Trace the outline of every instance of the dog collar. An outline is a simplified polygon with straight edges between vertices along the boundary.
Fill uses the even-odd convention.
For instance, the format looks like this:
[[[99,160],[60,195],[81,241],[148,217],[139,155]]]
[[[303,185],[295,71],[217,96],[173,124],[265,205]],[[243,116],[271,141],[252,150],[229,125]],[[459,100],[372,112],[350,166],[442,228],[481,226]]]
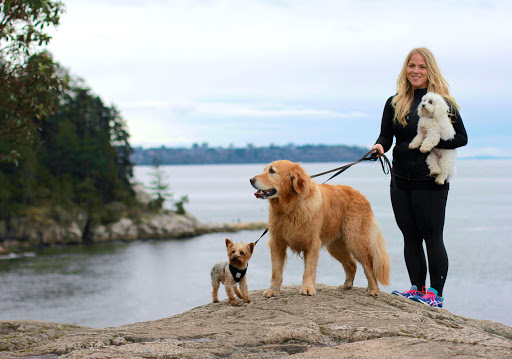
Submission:
[[[247,266],[246,268],[242,270],[235,267],[230,264],[229,265],[229,269],[235,281],[236,282],[238,283],[245,275],[247,271]]]

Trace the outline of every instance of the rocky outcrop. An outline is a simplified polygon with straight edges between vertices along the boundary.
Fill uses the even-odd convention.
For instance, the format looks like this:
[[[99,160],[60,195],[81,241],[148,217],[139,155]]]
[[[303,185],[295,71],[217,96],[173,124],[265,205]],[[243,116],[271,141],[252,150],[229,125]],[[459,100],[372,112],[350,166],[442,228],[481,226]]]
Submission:
[[[88,220],[87,214],[83,211],[77,209],[73,211],[66,211],[59,209],[54,209],[54,215],[48,215],[49,209],[38,208],[23,216],[13,216],[6,220],[0,221],[0,254],[4,254],[13,251],[21,251],[30,249],[39,246],[49,246],[57,244],[65,245],[82,243],[84,231]]]
[[[202,226],[200,222],[193,216],[189,214],[179,215],[170,211],[163,211],[153,214],[146,214],[136,219],[123,218],[116,222],[106,225],[100,225],[91,229],[90,234],[90,240],[94,242],[109,241],[122,239],[123,240],[148,239],[162,239],[188,237],[196,234]]]
[[[156,213],[144,214],[135,219],[123,218],[107,225],[87,226],[87,219],[83,216],[77,216],[75,221],[63,224],[51,219],[40,221],[28,217],[11,219],[8,223],[0,221],[0,255],[5,255],[12,251],[23,251],[42,246],[77,244],[116,241],[131,241],[141,239],[173,239],[196,236],[201,234],[224,231],[231,232],[247,229],[262,229],[266,226],[265,222],[248,223],[202,224],[192,215],[187,213],[182,215],[166,210]]]
[[[0,321],[0,358],[4,357],[3,353],[20,351],[29,351],[34,347],[42,345],[62,337],[66,334],[87,330],[89,328],[73,325],[35,321],[19,320],[21,321]]]
[[[189,213],[179,214],[173,211],[167,210],[154,211],[144,210],[151,201],[151,197],[140,184],[136,184],[133,188],[141,210],[130,217],[124,217],[107,224],[100,224],[92,225],[90,219],[85,211],[77,207],[73,209],[51,208],[41,207],[32,209],[22,216],[13,216],[6,220],[0,220],[0,256],[7,255],[11,252],[20,252],[43,246],[77,244],[114,241],[130,241],[140,239],[174,239],[186,237],[191,237],[207,233],[220,232],[232,232],[247,229],[262,229],[266,227],[266,222],[244,223],[209,224],[201,224],[198,219]],[[111,213],[126,213],[127,207],[121,203],[112,203],[107,207]]]
[[[97,226],[91,230],[90,239],[93,242],[97,242],[117,240],[156,239],[171,239],[187,237],[191,237],[207,233],[220,232],[229,232],[238,231],[246,229],[260,229],[265,228],[267,222],[241,223],[213,224],[202,224],[192,215],[187,213],[182,215],[169,211],[162,211],[159,213],[148,215],[144,215],[134,220],[124,218],[114,223],[104,226]]]
[[[71,332],[57,339],[49,338],[47,344],[41,345],[41,337],[31,345],[25,342],[25,346],[0,352],[0,357],[11,358],[27,357],[36,358],[55,358],[62,355],[68,358],[250,358],[395,358],[512,358],[512,328],[495,322],[470,319],[454,315],[446,310],[435,309],[418,303],[385,293],[376,298],[367,296],[361,287],[342,292],[337,288],[318,284],[316,296],[302,296],[298,294],[299,286],[284,287],[279,297],[268,299],[263,297],[261,289],[250,292],[252,302],[238,307],[231,306],[227,300],[217,303],[210,303],[172,317],[158,320],[102,329],[73,328]],[[18,334],[11,330],[7,335],[14,339]],[[3,348],[8,347],[5,340],[0,337]]]

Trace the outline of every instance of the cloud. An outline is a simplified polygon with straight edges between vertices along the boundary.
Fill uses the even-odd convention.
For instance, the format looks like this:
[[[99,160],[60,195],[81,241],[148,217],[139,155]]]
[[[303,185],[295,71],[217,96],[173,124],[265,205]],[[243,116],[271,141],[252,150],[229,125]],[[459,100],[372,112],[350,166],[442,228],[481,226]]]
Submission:
[[[151,100],[147,100],[143,101],[139,101],[122,103],[119,104],[122,108],[127,109],[136,109],[140,110],[149,109],[165,109],[169,107],[169,103],[167,101]]]
[[[238,116],[247,117],[258,117],[263,118],[267,117],[276,118],[289,117],[287,118],[302,117],[319,117],[323,119],[336,118],[360,118],[367,117],[366,113],[355,111],[344,113],[322,109],[303,108],[301,107],[291,108],[283,106],[253,106],[245,104],[223,103],[201,103],[190,109],[192,114],[197,116],[204,115],[210,115],[228,117]]]
[[[451,2],[435,1],[428,6],[422,1],[366,1],[322,0],[314,1],[262,0],[187,0],[175,1],[153,0],[69,0],[59,28],[54,32],[50,48],[57,61],[85,80],[106,102],[115,104],[127,120],[133,143],[160,143],[169,145],[186,141],[223,143],[249,141],[253,136],[267,141],[268,131],[258,135],[259,128],[245,124],[257,122],[263,126],[279,126],[283,143],[304,141],[369,143],[378,135],[380,118],[385,100],[394,93],[396,81],[404,57],[411,48],[424,45],[432,49],[457,101],[462,105],[477,103],[486,108],[486,119],[463,107],[464,120],[479,124],[501,116],[494,104],[508,101],[512,96],[509,84],[512,72],[508,59],[512,58],[512,47],[506,45],[512,25],[509,19],[512,8],[510,1],[465,1]],[[497,123],[494,133],[469,134],[491,138],[500,131]]]

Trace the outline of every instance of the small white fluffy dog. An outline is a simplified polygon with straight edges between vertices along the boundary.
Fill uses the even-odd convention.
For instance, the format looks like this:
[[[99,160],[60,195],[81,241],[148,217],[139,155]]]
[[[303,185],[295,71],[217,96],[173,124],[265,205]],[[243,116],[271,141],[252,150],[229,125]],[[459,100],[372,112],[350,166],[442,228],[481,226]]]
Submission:
[[[455,135],[455,131],[448,115],[449,108],[444,98],[436,93],[430,92],[423,96],[422,100],[418,108],[419,120],[417,130],[417,134],[408,146],[411,149],[419,148],[422,153],[432,152],[427,156],[426,161],[429,167],[431,176],[435,177],[435,182],[440,185],[444,184],[447,179],[453,175],[456,156],[456,149],[439,149],[434,147],[442,140],[448,140],[453,139]]]

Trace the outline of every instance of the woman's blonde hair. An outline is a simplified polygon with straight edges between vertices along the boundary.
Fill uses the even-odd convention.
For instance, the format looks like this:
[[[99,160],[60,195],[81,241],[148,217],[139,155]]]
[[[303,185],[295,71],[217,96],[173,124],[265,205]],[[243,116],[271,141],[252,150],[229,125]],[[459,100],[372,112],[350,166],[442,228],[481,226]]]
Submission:
[[[395,110],[395,115],[394,120],[400,122],[404,127],[407,124],[406,117],[409,113],[414,97],[414,91],[410,83],[407,78],[407,69],[409,61],[414,54],[420,54],[425,60],[427,67],[427,80],[428,78],[427,89],[428,92],[435,92],[443,96],[450,103],[451,107],[455,106],[458,110],[459,107],[454,98],[450,95],[448,82],[443,78],[434,56],[430,50],[424,47],[419,48],[415,48],[410,51],[405,60],[397,80],[397,93],[392,100],[392,104]]]

